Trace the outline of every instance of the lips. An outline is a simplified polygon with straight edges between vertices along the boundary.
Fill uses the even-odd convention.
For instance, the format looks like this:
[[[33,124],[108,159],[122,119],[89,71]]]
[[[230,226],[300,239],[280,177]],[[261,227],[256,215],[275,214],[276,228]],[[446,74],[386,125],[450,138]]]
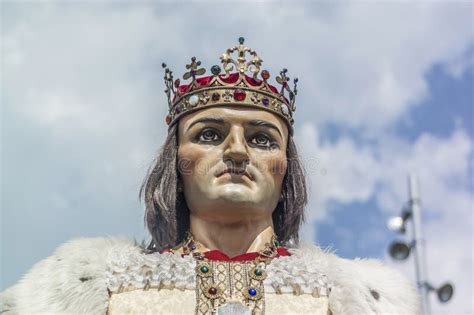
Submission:
[[[245,169],[232,168],[228,168],[223,171],[219,173],[217,177],[219,177],[227,173],[232,174],[243,176],[247,176],[249,179],[253,179],[252,178],[249,174]]]

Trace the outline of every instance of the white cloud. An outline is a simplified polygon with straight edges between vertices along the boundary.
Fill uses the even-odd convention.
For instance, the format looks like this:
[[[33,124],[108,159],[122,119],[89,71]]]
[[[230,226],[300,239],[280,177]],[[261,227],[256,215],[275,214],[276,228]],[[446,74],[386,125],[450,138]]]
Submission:
[[[386,178],[384,184],[394,192],[393,200],[379,200],[379,204],[384,208],[394,210],[392,206],[395,200],[399,200],[406,195],[405,182],[401,183],[396,186],[390,186],[389,182],[395,182],[398,174],[416,173],[422,183],[420,195],[429,197],[424,202],[424,206],[434,212],[441,213],[445,208],[447,204],[456,204],[459,199],[458,192],[468,192],[470,154],[472,154],[472,141],[464,130],[458,128],[449,139],[440,139],[428,134],[423,135],[413,144],[406,143],[397,147],[396,151],[390,146],[381,152],[382,158],[386,162],[385,173]]]
[[[311,117],[319,123],[335,122],[352,127],[361,127],[373,132],[377,132],[395,122],[427,95],[425,74],[435,63],[442,63],[461,54],[468,49],[473,37],[470,4],[455,5],[451,3],[421,3],[413,4],[392,2],[381,4],[359,3],[343,7],[327,25],[302,19],[303,28],[311,31],[313,39],[297,46],[297,55],[300,60],[305,60],[304,55],[309,50],[313,51],[312,59],[307,60],[307,66],[312,72],[304,72],[303,84],[313,87],[302,92],[304,98],[299,108],[303,112],[302,118]],[[460,67],[468,65],[459,61]],[[312,108],[306,112],[307,103]]]
[[[191,4],[178,11],[168,4],[151,6],[141,5],[110,6],[101,4],[43,5],[25,4],[12,11],[24,18],[7,24],[4,47],[4,77],[16,86],[48,89],[55,85],[71,87],[87,95],[119,95],[130,86],[125,84],[141,70],[151,75],[160,71],[156,58],[168,59],[178,74],[191,55],[200,56],[208,67],[217,62],[217,56],[239,36],[231,25],[246,25],[246,29],[252,29],[247,42],[259,52],[274,75],[280,67],[289,67],[291,74],[298,74],[301,78],[298,118],[311,120],[321,124],[331,122],[377,131],[396,121],[427,94],[424,74],[433,64],[446,62],[452,65],[452,74],[458,73],[468,66],[468,56],[460,57],[468,49],[473,36],[469,3],[387,3],[381,4],[359,3],[343,5],[314,4],[306,6],[293,6],[291,11],[280,5],[259,3],[249,11],[246,4],[237,7],[231,16],[217,14],[226,7],[214,6],[215,13],[208,12],[205,5]],[[200,32],[197,37],[190,30],[209,29],[205,18],[222,28],[222,33]]]
[[[344,203],[348,203],[356,201],[365,201],[373,195],[376,180],[380,177],[379,168],[379,164],[370,148],[361,148],[348,138],[344,138],[334,144],[328,143],[321,143],[319,135],[316,128],[311,123],[305,123],[298,131],[296,135],[296,142],[306,144],[300,147],[303,161],[307,172],[309,176],[308,178],[311,189],[312,211],[308,213],[308,222],[317,219],[323,219],[326,215],[326,203],[331,200],[336,200]]]

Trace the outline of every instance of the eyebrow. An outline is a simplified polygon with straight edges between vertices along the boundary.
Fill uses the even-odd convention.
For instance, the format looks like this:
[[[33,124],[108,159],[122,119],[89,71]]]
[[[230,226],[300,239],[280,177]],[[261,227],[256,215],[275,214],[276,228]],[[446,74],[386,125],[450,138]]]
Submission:
[[[218,124],[223,125],[225,124],[225,120],[223,118],[211,117],[204,117],[200,119],[198,119],[190,124],[186,130],[187,132],[193,126],[198,123],[214,123]],[[271,123],[267,121],[261,120],[250,120],[247,124],[254,127],[259,126],[267,127],[276,130],[281,137],[283,138],[283,136],[278,127]]]
[[[214,123],[223,125],[225,122],[223,118],[209,117],[206,117],[199,119],[191,123],[186,130],[187,131],[194,125],[198,123]]]
[[[254,126],[261,126],[271,128],[277,131],[282,138],[283,138],[283,136],[278,128],[273,124],[269,122],[262,120],[252,120],[248,122],[249,125]]]

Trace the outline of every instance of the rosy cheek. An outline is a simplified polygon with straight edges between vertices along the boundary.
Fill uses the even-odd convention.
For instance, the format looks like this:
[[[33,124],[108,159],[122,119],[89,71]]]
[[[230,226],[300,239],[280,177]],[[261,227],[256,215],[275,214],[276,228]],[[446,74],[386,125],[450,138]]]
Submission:
[[[287,168],[287,161],[285,153],[280,155],[276,156],[272,159],[272,167],[271,169],[272,173],[275,177],[282,178],[285,176]]]
[[[273,154],[261,159],[259,164],[265,169],[267,173],[277,179],[285,177],[287,166],[286,154],[282,153],[280,154]]]
[[[181,145],[178,150],[178,167],[182,175],[192,175],[195,170],[197,165],[203,159],[203,155],[199,150],[188,145]]]

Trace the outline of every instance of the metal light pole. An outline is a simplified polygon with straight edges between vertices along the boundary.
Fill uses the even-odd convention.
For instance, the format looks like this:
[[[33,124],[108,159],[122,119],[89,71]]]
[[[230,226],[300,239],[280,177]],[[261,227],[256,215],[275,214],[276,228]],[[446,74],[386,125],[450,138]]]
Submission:
[[[425,240],[423,239],[421,225],[421,202],[417,178],[412,173],[408,177],[408,185],[409,201],[408,203],[412,217],[413,222],[412,226],[414,254],[417,283],[421,293],[423,313],[427,315],[431,313],[428,297],[427,276],[426,270],[425,249]]]
[[[425,250],[425,241],[422,236],[421,219],[421,202],[417,178],[412,173],[408,177],[408,186],[409,200],[406,207],[404,207],[400,216],[392,217],[388,222],[389,228],[402,234],[405,234],[407,221],[412,221],[412,239],[409,243],[402,241],[395,241],[390,245],[389,252],[391,257],[397,260],[404,260],[408,258],[411,252],[414,252],[414,257],[416,277],[418,287],[421,294],[422,310],[423,314],[429,315],[431,312],[429,301],[429,292],[436,292],[439,302],[446,303],[451,299],[454,293],[454,288],[452,284],[448,282],[438,287],[433,286],[428,280],[426,269]]]

